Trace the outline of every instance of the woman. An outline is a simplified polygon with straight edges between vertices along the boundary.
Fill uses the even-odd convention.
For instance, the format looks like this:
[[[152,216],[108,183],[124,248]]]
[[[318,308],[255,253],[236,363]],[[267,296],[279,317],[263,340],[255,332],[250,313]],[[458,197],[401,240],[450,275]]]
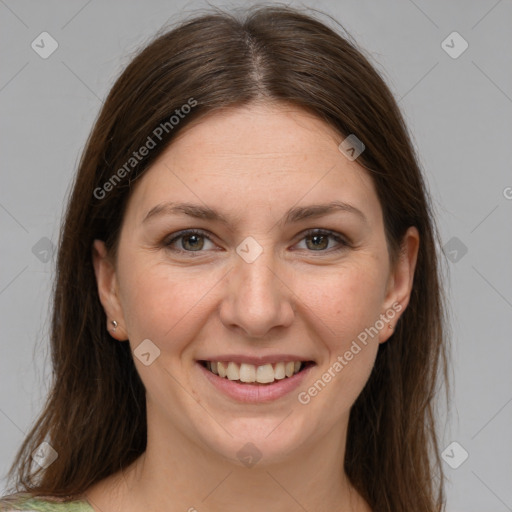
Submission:
[[[250,9],[244,21],[222,12],[198,16],[157,38],[132,60],[109,94],[84,151],[66,214],[60,245],[51,337],[55,380],[44,411],[23,444],[11,469],[19,495],[4,498],[2,509],[114,511],[167,510],[290,510],[362,512],[444,511],[444,491],[434,410],[438,379],[447,374],[444,310],[436,243],[438,238],[427,192],[402,116],[384,81],[354,45],[314,18],[287,6]]]

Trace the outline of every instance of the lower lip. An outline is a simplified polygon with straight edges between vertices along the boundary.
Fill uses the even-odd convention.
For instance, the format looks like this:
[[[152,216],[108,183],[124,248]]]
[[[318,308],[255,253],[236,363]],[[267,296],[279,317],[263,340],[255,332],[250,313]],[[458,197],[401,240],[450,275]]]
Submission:
[[[243,384],[218,376],[207,369],[197,361],[197,364],[204,375],[217,389],[226,395],[240,402],[249,403],[262,403],[276,400],[290,393],[300,385],[315,365],[310,366],[291,377],[286,377],[280,380],[276,380],[271,384]]]

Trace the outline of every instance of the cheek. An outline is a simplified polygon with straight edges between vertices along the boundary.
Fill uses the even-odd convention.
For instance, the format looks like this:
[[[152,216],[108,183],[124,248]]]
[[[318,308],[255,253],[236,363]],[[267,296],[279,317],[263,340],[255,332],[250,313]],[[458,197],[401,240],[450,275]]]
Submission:
[[[325,356],[321,358],[319,372],[306,383],[301,389],[311,397],[311,405],[316,414],[330,418],[327,423],[338,421],[340,415],[349,411],[366,384],[372,371],[379,346],[378,337],[372,329],[381,312],[382,298],[382,280],[379,273],[367,269],[353,269],[344,271],[333,277],[321,281],[322,286],[309,287],[309,299],[307,303],[314,314],[310,313],[309,318],[316,318],[314,331],[314,335]],[[306,287],[302,293],[306,293]]]
[[[132,259],[124,268],[125,272],[120,268],[123,285],[122,302],[123,310],[130,340],[135,344],[146,338],[152,339],[157,345],[162,347],[172,341],[173,351],[182,349],[179,345],[180,339],[186,339],[186,330],[198,325],[197,318],[200,314],[202,301],[206,299],[205,295],[215,284],[211,273],[192,273],[179,268],[172,268],[167,265],[158,263],[150,265],[139,264]]]
[[[336,411],[343,411],[349,409],[362,390],[372,371],[379,346],[378,337],[374,327],[381,313],[382,302],[385,285],[385,270],[366,259],[366,264],[347,266],[319,279],[317,274],[316,279],[303,277],[297,283],[300,287],[299,297],[309,297],[305,302],[310,309],[309,319],[315,318],[314,335],[317,342],[322,344],[325,356],[321,360],[322,373],[316,391],[325,388],[324,399],[337,404]],[[315,381],[307,384],[315,386]]]
[[[341,350],[369,326],[374,325],[380,314],[384,295],[385,281],[384,271],[375,266],[362,264],[342,267],[328,272],[312,274],[302,274],[296,281],[297,294],[314,314],[321,329],[322,333],[326,335],[325,340],[329,340],[328,345],[331,349]]]

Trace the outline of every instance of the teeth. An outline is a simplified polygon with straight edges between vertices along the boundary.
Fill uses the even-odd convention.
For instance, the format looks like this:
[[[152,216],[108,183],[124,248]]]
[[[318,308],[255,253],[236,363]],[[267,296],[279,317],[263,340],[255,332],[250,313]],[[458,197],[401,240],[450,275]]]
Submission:
[[[274,372],[274,378],[278,380],[284,379],[286,375],[285,372],[285,363],[281,362],[280,362],[275,365]]]
[[[255,382],[256,380],[256,370],[254,366],[255,365],[251,365],[242,363],[240,366],[240,380],[243,382]]]
[[[259,366],[245,363],[239,364],[234,362],[208,361],[205,366],[213,373],[220,377],[235,381],[240,381],[246,383],[253,383],[255,382],[263,384],[271,383],[275,380],[280,380],[291,377],[301,369],[302,365],[300,361],[292,362],[279,362],[274,364],[266,364]]]
[[[217,365],[218,375],[221,377],[225,378],[227,374],[226,368],[227,368],[222,362],[218,362]]]
[[[271,364],[266,364],[258,367],[256,373],[256,381],[260,383],[270,383],[274,381],[274,370]]]
[[[228,364],[227,371],[227,378],[230,380],[239,380],[240,378],[240,369],[239,365],[233,362],[229,362]]]

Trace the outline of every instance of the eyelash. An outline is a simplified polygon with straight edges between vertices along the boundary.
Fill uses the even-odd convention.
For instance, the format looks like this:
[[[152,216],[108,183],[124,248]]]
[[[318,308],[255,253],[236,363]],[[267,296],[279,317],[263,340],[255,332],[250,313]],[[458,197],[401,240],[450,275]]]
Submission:
[[[312,229],[305,232],[301,241],[306,238],[314,235],[327,236],[331,238],[341,245],[336,249],[313,251],[309,251],[307,252],[331,253],[335,253],[350,247],[349,243],[335,232],[322,229]],[[191,254],[205,252],[203,251],[188,251],[180,249],[174,249],[170,247],[173,243],[181,238],[191,235],[201,236],[214,243],[212,239],[207,234],[201,230],[193,229],[189,229],[187,230],[181,231],[171,238],[163,242],[163,245],[169,250],[174,252]]]

